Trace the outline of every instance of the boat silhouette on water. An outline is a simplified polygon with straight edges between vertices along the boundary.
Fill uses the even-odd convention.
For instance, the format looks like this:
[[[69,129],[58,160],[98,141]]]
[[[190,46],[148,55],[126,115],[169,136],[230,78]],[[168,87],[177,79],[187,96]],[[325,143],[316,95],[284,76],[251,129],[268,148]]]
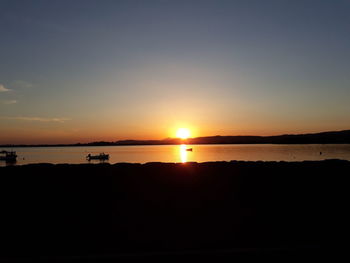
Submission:
[[[102,160],[100,161],[108,160],[109,158],[109,154],[101,153],[97,155],[93,155],[89,154],[86,156],[86,158],[88,161],[93,160]]]
[[[8,162],[16,162],[17,156],[16,152],[14,151],[8,151],[2,150],[4,151],[0,151],[0,160],[2,160]]]
[[[186,148],[186,151],[193,151],[193,149],[191,148]]]

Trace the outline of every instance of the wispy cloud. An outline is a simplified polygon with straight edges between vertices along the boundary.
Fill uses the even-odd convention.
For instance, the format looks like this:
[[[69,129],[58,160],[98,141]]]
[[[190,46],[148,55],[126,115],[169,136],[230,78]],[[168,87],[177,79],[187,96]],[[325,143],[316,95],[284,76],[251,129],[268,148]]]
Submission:
[[[16,89],[25,89],[32,88],[33,86],[33,84],[27,81],[20,80],[16,80],[12,83],[11,87],[14,87]]]
[[[5,116],[0,116],[0,119],[5,120],[11,120],[26,121],[43,122],[54,122],[63,123],[66,121],[72,120],[68,118],[51,118],[35,117],[31,117],[17,116],[13,117]]]
[[[19,101],[15,100],[7,100],[3,101],[3,103],[8,105],[13,104],[15,104]]]
[[[3,84],[0,84],[0,92],[7,92],[11,90],[6,88],[5,87]]]

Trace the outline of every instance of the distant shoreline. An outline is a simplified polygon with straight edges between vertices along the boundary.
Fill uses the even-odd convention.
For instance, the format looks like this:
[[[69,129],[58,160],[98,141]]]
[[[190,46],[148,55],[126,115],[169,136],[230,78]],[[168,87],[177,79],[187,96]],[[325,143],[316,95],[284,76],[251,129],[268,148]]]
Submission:
[[[0,145],[0,147],[69,147],[92,146],[133,146],[156,145],[178,145],[183,144],[196,145],[215,144],[213,145],[228,144],[350,144],[350,130],[344,130],[342,131],[336,131],[316,133],[306,134],[290,134],[271,136],[212,136],[192,138],[187,139],[171,138],[160,140],[121,140],[113,142],[102,141],[86,143],[62,144],[6,144]]]
[[[83,144],[79,145],[75,144],[68,144],[50,145],[52,144],[46,145],[0,145],[0,148],[39,148],[60,147],[95,147],[116,146],[124,147],[129,146],[173,146],[185,144],[186,145],[316,145],[320,144],[325,145],[330,144],[328,145],[337,144],[349,144],[350,146],[350,142],[348,143],[199,143],[193,144],[189,143],[175,144],[122,144],[124,145],[114,144],[99,145]]]
[[[301,160],[287,161],[281,160],[271,161],[261,160],[257,161],[245,160],[215,161],[205,161],[201,162],[193,161],[183,163],[181,162],[170,162],[154,161],[142,163],[143,162],[117,162],[113,163],[107,162],[102,162],[68,163],[57,163],[43,162],[33,163],[19,164],[15,164],[0,166],[0,170],[9,167],[34,167],[38,168],[49,167],[54,167],[58,168],[63,167],[74,167],[79,168],[88,166],[95,167],[121,167],[125,166],[130,167],[137,167],[160,166],[213,166],[211,165],[218,166],[243,165],[253,166],[256,165],[308,165],[316,165],[333,163],[346,164],[350,165],[350,161],[345,159],[333,158],[328,159],[318,160]]]

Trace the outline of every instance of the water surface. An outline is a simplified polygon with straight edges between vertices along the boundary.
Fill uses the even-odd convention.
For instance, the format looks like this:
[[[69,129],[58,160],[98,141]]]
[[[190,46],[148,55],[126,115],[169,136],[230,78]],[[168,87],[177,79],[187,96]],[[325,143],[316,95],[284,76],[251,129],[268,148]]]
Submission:
[[[297,161],[310,160],[341,159],[350,160],[350,144],[317,144],[287,145],[265,144],[238,144],[233,145],[175,145],[129,146],[99,146],[77,147],[39,147],[1,148],[0,150],[15,150],[18,156],[16,164],[41,163],[73,163],[75,164],[88,162],[85,158],[87,154],[98,154],[104,152],[110,155],[109,163],[127,162],[132,163],[163,162],[195,162],[218,161],[244,160],[249,161]],[[0,161],[0,166],[6,165],[5,161]],[[192,147],[192,151],[185,150]]]

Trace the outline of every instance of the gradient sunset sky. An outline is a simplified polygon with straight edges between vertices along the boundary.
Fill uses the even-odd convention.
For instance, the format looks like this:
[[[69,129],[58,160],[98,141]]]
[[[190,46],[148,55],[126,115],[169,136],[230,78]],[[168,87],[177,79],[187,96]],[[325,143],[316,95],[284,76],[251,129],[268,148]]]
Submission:
[[[133,0],[125,1],[32,1],[0,0],[0,144],[15,143],[67,143],[97,141],[101,140],[112,141],[123,139],[160,139],[174,136],[178,127],[189,127],[192,137],[216,135],[268,135],[350,129],[350,0],[329,1],[287,0],[265,1],[234,0],[192,1],[150,1]]]

